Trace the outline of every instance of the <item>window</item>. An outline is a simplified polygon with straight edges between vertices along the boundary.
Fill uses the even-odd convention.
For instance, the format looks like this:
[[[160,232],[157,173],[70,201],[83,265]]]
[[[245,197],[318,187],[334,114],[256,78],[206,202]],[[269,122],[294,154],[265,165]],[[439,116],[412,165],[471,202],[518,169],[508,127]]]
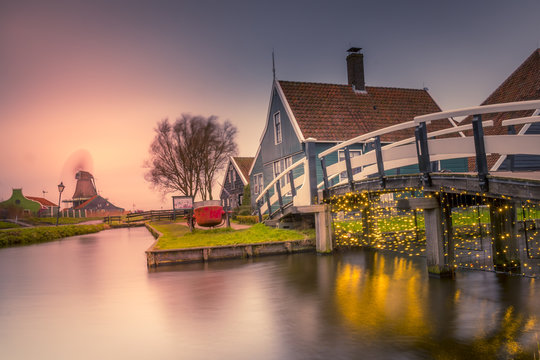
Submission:
[[[350,156],[351,159],[357,156],[363,155],[361,150],[349,150]],[[339,156],[338,161],[340,162],[345,161],[345,151],[341,150],[338,152]],[[347,179],[347,175],[346,171],[345,171],[340,174],[340,181]],[[359,168],[353,168],[352,170],[354,175],[361,172],[362,168],[358,167]]]
[[[253,183],[254,195],[260,195],[260,194],[264,188],[263,181],[263,175],[262,173],[258,173],[253,176]]]
[[[229,179],[229,183],[231,184],[231,188],[233,189],[235,188],[236,174],[233,167],[231,166],[229,169],[228,177]]]
[[[281,174],[285,169],[292,165],[292,157],[287,157],[274,162],[273,164],[274,174],[274,178],[275,178]],[[289,178],[288,176],[284,176],[280,181],[280,186],[282,187],[289,183]]]
[[[239,194],[241,195],[238,195],[238,206],[241,206],[243,203],[243,194]]]
[[[273,117],[274,123],[274,127],[275,143],[276,145],[281,143],[282,141],[282,129],[281,125],[280,112],[276,112]]]

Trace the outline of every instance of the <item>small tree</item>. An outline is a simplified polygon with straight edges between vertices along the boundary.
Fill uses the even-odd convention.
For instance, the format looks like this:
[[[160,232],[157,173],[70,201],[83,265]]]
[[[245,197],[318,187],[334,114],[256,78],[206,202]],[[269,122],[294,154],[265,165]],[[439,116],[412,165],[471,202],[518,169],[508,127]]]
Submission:
[[[145,166],[149,169],[144,178],[164,193],[179,192],[185,196],[196,196],[200,194],[202,200],[212,199],[212,187],[215,175],[226,165],[229,157],[235,155],[237,151],[237,146],[235,140],[237,128],[228,121],[220,124],[216,116],[204,117],[184,114],[171,125],[167,119],[160,121],[155,129],[156,135],[150,147],[150,158],[145,162]]]

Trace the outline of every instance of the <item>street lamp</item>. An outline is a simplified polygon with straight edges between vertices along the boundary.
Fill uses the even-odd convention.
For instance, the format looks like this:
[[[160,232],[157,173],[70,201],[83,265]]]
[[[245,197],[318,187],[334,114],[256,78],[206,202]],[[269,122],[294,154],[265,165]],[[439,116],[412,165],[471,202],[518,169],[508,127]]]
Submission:
[[[59,221],[60,211],[61,195],[65,187],[63,184],[63,182],[61,182],[58,186],[59,195],[58,208],[57,217],[56,226],[58,226]]]

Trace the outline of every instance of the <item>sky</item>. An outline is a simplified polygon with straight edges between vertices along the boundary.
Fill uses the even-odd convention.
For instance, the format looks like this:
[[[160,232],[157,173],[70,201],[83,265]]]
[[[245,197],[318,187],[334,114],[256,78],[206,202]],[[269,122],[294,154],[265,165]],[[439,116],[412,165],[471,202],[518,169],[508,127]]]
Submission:
[[[431,95],[443,110],[478,105],[540,45],[540,0],[461,0],[445,1],[421,0],[287,1],[129,0],[57,1],[0,0],[0,200],[9,199],[13,188],[23,188],[24,195],[41,196],[58,203],[57,185],[61,180],[67,186],[62,199],[70,199],[75,189],[73,168],[84,159],[84,168],[94,175],[99,194],[126,210],[172,208],[171,194],[163,195],[144,180],[144,166],[157,122],[166,118],[173,120],[185,113],[228,119],[238,127],[239,156],[254,156],[266,120],[272,83],[272,51],[275,55],[276,78],[283,80],[346,84],[346,50],[352,46],[363,47],[366,85],[428,89]]]

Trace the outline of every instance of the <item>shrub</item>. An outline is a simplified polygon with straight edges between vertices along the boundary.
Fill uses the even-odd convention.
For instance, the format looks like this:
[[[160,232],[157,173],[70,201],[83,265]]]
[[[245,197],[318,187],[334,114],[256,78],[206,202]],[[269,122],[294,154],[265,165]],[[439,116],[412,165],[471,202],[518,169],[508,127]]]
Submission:
[[[241,224],[254,224],[258,223],[258,216],[248,215],[238,215],[237,217],[236,215],[236,220]]]

